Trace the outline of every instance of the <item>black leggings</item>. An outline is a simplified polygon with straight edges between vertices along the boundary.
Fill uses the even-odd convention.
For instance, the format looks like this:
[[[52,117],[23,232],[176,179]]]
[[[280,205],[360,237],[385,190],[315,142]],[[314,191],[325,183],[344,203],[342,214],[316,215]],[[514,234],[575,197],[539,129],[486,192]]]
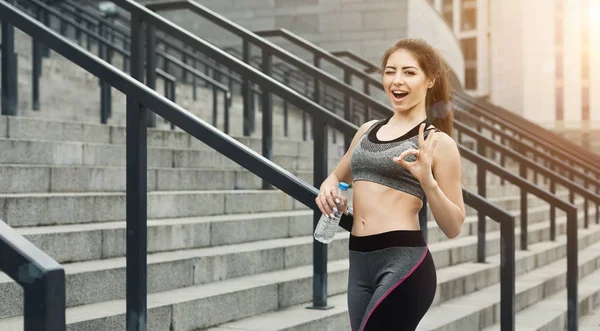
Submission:
[[[388,232],[375,235],[358,237],[351,235],[349,243],[349,261],[348,306],[351,326],[353,331],[414,331],[432,303],[436,292],[437,280],[434,262],[420,230],[402,230]]]

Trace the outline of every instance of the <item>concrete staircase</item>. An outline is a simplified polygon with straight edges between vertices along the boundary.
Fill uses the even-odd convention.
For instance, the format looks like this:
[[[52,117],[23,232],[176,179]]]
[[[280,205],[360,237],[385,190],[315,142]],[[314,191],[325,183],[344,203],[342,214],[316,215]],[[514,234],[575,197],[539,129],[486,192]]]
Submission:
[[[148,330],[349,330],[346,303],[348,233],[341,229],[328,251],[328,295],[333,309],[322,311],[305,309],[310,305],[312,292],[312,211],[278,190],[262,190],[260,179],[180,130],[165,130],[169,125],[163,122],[158,129],[149,131],[148,169],[148,289]],[[124,97],[115,91],[113,114],[108,126],[99,125],[98,81],[53,52],[52,59],[44,61],[42,112],[33,112],[28,105],[28,61],[19,60],[22,117],[0,117],[0,218],[65,266],[67,286],[67,321],[69,330],[124,330],[125,324],[125,158]],[[468,217],[460,237],[448,241],[430,216],[428,241],[438,272],[438,287],[434,305],[419,326],[419,330],[499,330],[499,225],[490,220],[487,225],[487,263],[475,263],[477,240],[477,213],[468,207]],[[562,330],[566,317],[566,247],[564,214],[557,210],[557,241],[549,242],[549,206],[529,195],[529,250],[517,252],[517,330]],[[312,142],[301,141],[301,113],[290,112],[290,137],[283,139],[280,107],[275,108],[274,162],[312,184]],[[600,288],[600,226],[594,224],[579,231],[580,313],[587,313],[597,305]],[[22,330],[22,290],[0,272],[0,330]],[[519,216],[519,190],[489,175],[488,199]],[[190,86],[177,85],[180,104],[208,121],[212,110],[209,90],[198,89],[198,101],[191,100]],[[232,107],[232,136],[260,152],[260,112],[253,137],[241,137],[241,105],[239,96]],[[466,187],[476,191],[476,170],[467,160],[463,163]],[[330,145],[330,172],[343,153],[339,143]],[[582,224],[583,199],[576,199]],[[559,189],[559,196],[567,200],[568,192]],[[507,168],[516,173],[518,168],[508,163]],[[19,55],[26,59],[28,53],[21,50]],[[589,208],[592,219],[596,208]]]
[[[307,310],[312,294],[312,212],[278,190],[260,190],[260,179],[181,132],[151,130],[149,135],[148,256],[149,330],[192,330],[210,328],[252,330],[348,330],[345,296],[348,268],[347,255],[348,233],[341,230],[329,248],[329,303],[336,307],[326,311]],[[124,328],[125,300],[125,167],[124,128],[19,117],[0,117],[0,217],[64,266],[67,274],[67,318],[70,330],[115,330]],[[476,252],[476,214],[470,207],[462,236],[448,241],[432,219],[429,223],[429,243],[438,271],[438,291],[434,305],[421,324],[421,330],[478,330],[495,324],[499,307],[499,227],[494,221],[488,221],[487,249],[488,263],[474,264]],[[517,253],[517,301],[520,314],[559,295],[565,287],[565,219],[558,211],[557,242],[549,242],[548,205],[530,196],[529,251]],[[277,140],[274,161],[308,181],[312,175],[311,143],[288,140]],[[0,292],[6,300],[0,307],[0,330],[22,329],[22,295],[18,286],[0,274]],[[582,283],[595,275],[600,226],[580,231],[580,259]],[[498,178],[489,177],[489,200],[518,214],[520,193],[508,185],[500,186]],[[465,181],[472,190],[475,179],[471,166],[465,161]],[[249,146],[259,148],[259,139],[239,138]],[[566,297],[557,301],[566,310]],[[569,193],[561,190],[560,196],[566,200]],[[590,290],[592,295],[600,290],[599,285]],[[334,166],[338,159],[332,158],[329,163]]]

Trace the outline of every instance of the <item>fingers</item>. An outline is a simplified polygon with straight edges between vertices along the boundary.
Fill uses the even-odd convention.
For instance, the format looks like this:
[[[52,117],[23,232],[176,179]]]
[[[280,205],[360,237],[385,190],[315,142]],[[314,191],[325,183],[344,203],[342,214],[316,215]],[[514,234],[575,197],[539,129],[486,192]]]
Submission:
[[[409,149],[405,151],[399,156],[393,158],[394,161],[399,164],[405,167],[415,162],[408,162],[404,160],[405,157],[409,155],[415,155],[418,159],[420,151],[419,150],[413,149]]]
[[[425,145],[424,134],[425,123],[420,124],[419,133],[418,141],[419,149],[423,149],[421,148]]]
[[[337,195],[337,190],[333,187],[329,188],[325,188],[316,198],[316,203],[319,208],[323,214],[330,215],[328,216],[333,217],[333,212],[337,211],[336,200],[341,201]]]

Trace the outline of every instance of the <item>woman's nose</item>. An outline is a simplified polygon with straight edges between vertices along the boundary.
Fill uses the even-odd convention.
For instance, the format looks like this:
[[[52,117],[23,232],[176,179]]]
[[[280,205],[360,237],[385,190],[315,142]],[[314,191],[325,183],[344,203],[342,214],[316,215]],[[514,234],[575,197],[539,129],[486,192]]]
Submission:
[[[399,75],[395,75],[393,82],[396,85],[400,85],[404,84],[404,80],[402,76],[403,75],[397,74]]]

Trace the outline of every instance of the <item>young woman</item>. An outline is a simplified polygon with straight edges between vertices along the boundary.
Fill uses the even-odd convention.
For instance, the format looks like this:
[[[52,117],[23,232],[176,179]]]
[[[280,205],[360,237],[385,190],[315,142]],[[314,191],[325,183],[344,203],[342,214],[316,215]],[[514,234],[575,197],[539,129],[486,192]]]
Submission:
[[[347,152],[335,169],[322,184],[316,202],[322,212],[328,214],[341,207],[345,214],[341,222],[350,231],[349,260],[348,306],[351,326],[353,331],[386,330],[403,331],[414,330],[433,302],[437,281],[435,266],[419,226],[418,215],[425,196],[436,222],[449,239],[459,235],[465,218],[465,209],[462,197],[460,154],[452,135],[453,120],[447,71],[439,54],[425,41],[406,38],[399,41],[384,53],[380,70],[383,86],[394,110],[394,114],[384,119],[370,121],[362,125],[356,134]],[[338,198],[336,188],[340,181],[353,183],[353,215],[348,214],[347,203]]]

